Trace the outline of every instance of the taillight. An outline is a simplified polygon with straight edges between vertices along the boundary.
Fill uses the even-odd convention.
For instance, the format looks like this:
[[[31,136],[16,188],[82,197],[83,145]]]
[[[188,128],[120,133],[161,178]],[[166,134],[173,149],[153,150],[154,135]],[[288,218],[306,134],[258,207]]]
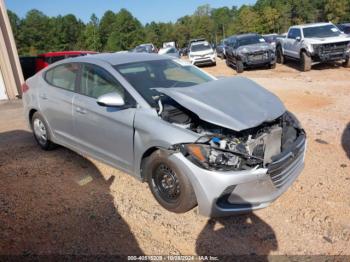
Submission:
[[[22,91],[22,93],[24,93],[29,90],[29,86],[25,83],[23,83],[21,87]]]

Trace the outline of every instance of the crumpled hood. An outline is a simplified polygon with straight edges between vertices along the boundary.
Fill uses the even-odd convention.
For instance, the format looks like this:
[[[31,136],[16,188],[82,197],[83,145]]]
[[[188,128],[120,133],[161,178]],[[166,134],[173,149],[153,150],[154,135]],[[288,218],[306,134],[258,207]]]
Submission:
[[[154,89],[170,97],[184,107],[196,114],[200,118],[205,121],[216,125],[237,131],[243,130],[257,126],[264,122],[274,120],[283,114],[286,110],[279,98],[256,83],[246,78],[240,77],[231,77],[212,81],[194,86],[179,88],[156,88]]]
[[[237,52],[242,53],[252,53],[260,51],[266,51],[270,49],[272,50],[271,45],[265,42],[261,43],[259,43],[255,44],[242,46],[237,49]]]

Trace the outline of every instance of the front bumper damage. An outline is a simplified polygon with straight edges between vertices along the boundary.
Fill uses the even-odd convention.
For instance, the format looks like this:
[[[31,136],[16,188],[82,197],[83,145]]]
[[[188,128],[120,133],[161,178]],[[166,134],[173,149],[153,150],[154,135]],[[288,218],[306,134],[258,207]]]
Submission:
[[[254,168],[250,170],[236,171],[214,171],[201,168],[191,162],[182,154],[178,152],[171,155],[170,159],[186,173],[190,179],[197,197],[199,213],[205,216],[211,217],[226,216],[236,214],[240,214],[267,207],[290,187],[290,186],[297,178],[301,172],[304,166],[304,159],[306,147],[306,137],[302,136],[296,140],[292,147],[287,152],[283,152],[269,165],[265,168]]]
[[[258,66],[267,65],[276,63],[276,60],[275,53],[270,51],[259,51],[257,52],[249,53],[242,55],[242,58],[241,58],[244,65],[248,67]]]
[[[342,43],[327,44],[317,45],[313,45],[313,49],[314,51],[312,55],[312,57],[313,61],[318,62],[326,62],[339,61],[343,61],[349,59],[350,55],[350,53],[349,42],[340,42]]]

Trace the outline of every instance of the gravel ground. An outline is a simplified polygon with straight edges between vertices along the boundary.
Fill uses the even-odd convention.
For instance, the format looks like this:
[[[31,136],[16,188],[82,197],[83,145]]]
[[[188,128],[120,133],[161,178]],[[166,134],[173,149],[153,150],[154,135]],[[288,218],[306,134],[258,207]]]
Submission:
[[[316,66],[311,72],[300,73],[294,64],[280,65],[274,70],[250,70],[240,74],[258,82],[279,96],[290,110],[296,113],[308,133],[308,146],[305,170],[291,188],[280,198],[268,208],[246,215],[216,219],[208,219],[197,214],[197,209],[180,215],[167,212],[157,204],[146,185],[117,170],[63,148],[48,152],[40,151],[25,124],[22,114],[21,102],[0,103],[0,254],[86,254],[146,254],[220,255],[241,254],[255,254],[264,255],[285,254],[294,255],[309,254],[350,255],[350,119],[349,86],[350,70],[333,65]],[[217,66],[203,69],[215,75],[236,75],[235,70],[226,67],[223,61],[219,60]]]

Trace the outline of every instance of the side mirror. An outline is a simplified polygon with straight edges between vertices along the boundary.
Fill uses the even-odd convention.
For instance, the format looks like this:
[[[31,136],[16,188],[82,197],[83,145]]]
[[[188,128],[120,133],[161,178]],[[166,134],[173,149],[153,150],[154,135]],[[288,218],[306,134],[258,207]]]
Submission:
[[[299,36],[297,36],[296,39],[297,41],[301,41],[301,37]]]
[[[97,104],[101,106],[112,107],[117,107],[124,106],[125,104],[124,98],[118,93],[116,92],[111,92],[113,93],[108,93],[101,96],[97,98]]]

